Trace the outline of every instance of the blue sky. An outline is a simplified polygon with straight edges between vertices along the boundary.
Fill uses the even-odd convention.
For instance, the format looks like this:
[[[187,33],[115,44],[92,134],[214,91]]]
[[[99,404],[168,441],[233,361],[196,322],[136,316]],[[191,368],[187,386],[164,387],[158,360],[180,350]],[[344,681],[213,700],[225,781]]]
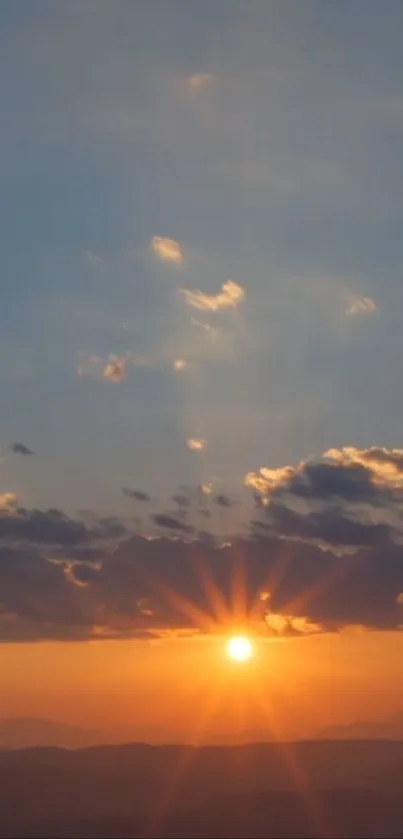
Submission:
[[[403,59],[401,44],[403,13],[401,2],[257,2],[174,0],[138,2],[3,0],[0,10],[0,105],[3,118],[0,142],[1,344],[1,492],[15,492],[24,506],[58,506],[72,513],[82,508],[123,515],[134,510],[120,487],[141,488],[162,501],[181,484],[194,485],[216,476],[227,494],[240,494],[245,473],[261,466],[279,467],[339,447],[400,446],[403,391],[400,385],[403,336],[400,323],[403,300],[402,267]],[[107,374],[111,354],[121,361],[121,382]],[[37,456],[25,457],[9,451],[13,442],[25,443]],[[235,300],[220,290],[230,280],[242,291]],[[205,440],[203,450],[188,449],[188,439]],[[203,292],[198,299],[179,290]],[[178,359],[187,362],[183,369],[173,369]]]

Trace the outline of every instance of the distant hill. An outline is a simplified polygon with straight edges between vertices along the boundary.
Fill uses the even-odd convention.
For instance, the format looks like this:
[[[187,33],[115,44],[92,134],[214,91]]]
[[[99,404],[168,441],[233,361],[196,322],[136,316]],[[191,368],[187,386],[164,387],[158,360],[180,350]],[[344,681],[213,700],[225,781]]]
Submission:
[[[403,798],[401,794],[401,768],[403,764],[403,742],[361,741],[302,742],[283,744],[266,743],[238,746],[152,746],[140,743],[120,746],[98,746],[76,750],[66,750],[52,747],[0,752],[0,839],[35,836],[70,837],[163,837],[167,839],[182,837],[234,837],[251,835],[343,837],[403,837]],[[332,827],[333,832],[320,832],[322,819]]]
[[[66,723],[40,718],[11,718],[0,721],[0,749],[21,749],[42,746],[47,746],[71,749],[75,749],[102,743],[107,739],[99,732],[78,727]]]
[[[358,722],[350,724],[327,727],[318,732],[317,737],[323,740],[331,740],[335,739],[346,740],[371,740],[375,739],[386,740],[394,740],[403,741],[403,711],[383,721],[374,721]]]

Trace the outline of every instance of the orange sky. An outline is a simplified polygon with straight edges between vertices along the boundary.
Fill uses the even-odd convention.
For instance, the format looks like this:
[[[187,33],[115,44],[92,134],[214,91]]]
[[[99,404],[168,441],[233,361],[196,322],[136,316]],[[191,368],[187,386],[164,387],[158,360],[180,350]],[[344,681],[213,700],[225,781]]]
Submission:
[[[383,718],[402,709],[401,698],[403,687],[403,636],[399,633],[350,633],[260,642],[253,663],[237,665],[226,658],[223,638],[195,640],[165,640],[154,643],[139,641],[103,641],[75,643],[0,644],[0,716],[43,716],[101,730],[123,738],[145,738],[171,741],[189,735],[197,739],[199,728],[224,734],[232,729],[263,730],[268,724],[288,736],[307,736],[324,725]]]

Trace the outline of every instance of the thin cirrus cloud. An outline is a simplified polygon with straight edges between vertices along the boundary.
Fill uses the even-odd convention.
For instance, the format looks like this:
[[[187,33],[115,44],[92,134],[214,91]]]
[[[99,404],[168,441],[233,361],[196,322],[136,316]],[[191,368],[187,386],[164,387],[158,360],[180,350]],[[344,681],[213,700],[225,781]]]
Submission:
[[[217,336],[217,330],[209,324],[201,321],[193,317],[191,319],[191,324],[197,328],[202,330],[208,334],[213,338]]]
[[[92,250],[88,249],[84,251],[84,256],[87,263],[88,264],[93,267],[98,267],[102,266],[106,264],[105,258],[100,255]]]
[[[192,451],[200,451],[204,449],[206,445],[206,441],[202,438],[188,438],[186,442],[187,448]]]
[[[180,243],[170,238],[154,235],[150,242],[150,249],[161,261],[178,265],[182,263],[183,259],[183,252]]]
[[[345,313],[349,317],[354,317],[372,314],[376,309],[376,305],[373,299],[369,297],[353,295],[349,295],[348,300],[348,304]]]
[[[245,289],[234,281],[230,280],[221,285],[221,290],[216,294],[206,293],[200,290],[179,289],[180,294],[184,297],[186,304],[199,310],[214,312],[226,309],[235,308],[244,301],[246,294]]]
[[[210,88],[214,81],[214,77],[212,74],[205,72],[200,72],[189,75],[187,79],[187,85],[189,89],[193,92],[197,93],[204,90]]]
[[[94,355],[87,356],[77,367],[77,375],[80,377],[93,377],[112,382],[121,382],[126,378],[128,371],[128,366],[131,364],[138,367],[145,367],[150,366],[152,362],[148,357],[129,352],[120,356],[111,353],[106,360]]]

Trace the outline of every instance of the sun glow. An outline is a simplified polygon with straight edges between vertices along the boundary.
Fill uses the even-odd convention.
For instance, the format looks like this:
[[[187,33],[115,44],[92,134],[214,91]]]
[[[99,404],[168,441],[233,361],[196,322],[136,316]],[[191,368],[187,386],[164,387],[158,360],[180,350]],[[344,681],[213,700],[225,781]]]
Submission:
[[[245,662],[252,658],[253,654],[253,647],[249,639],[244,636],[236,636],[229,639],[226,646],[227,655],[232,659],[238,662]]]

